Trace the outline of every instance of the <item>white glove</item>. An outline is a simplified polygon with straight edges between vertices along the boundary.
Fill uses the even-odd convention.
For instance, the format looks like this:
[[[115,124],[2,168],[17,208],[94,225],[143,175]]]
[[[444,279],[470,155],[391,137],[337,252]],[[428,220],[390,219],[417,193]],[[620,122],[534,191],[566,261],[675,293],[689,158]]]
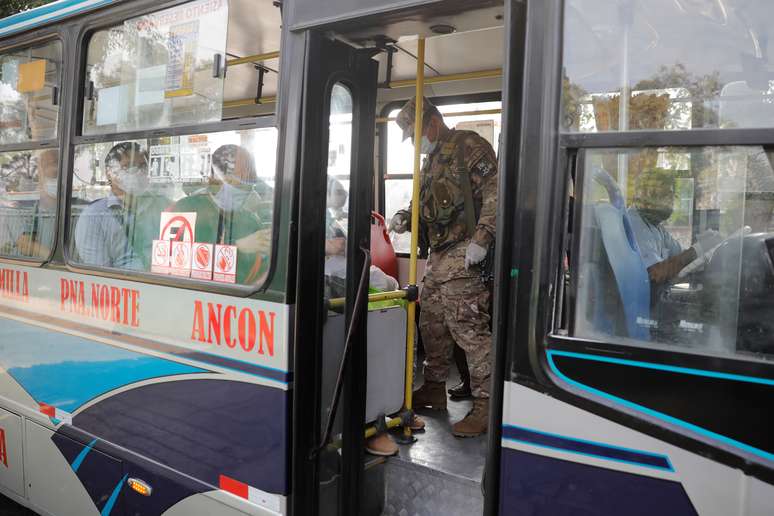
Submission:
[[[398,211],[392,216],[389,226],[389,231],[399,234],[405,233],[408,230],[410,222],[410,216],[407,215],[405,211]]]
[[[476,265],[483,261],[487,254],[487,249],[479,245],[472,241],[468,246],[466,250],[465,261],[465,269],[468,270],[471,266]]]
[[[696,242],[692,246],[698,258],[712,249],[724,240],[723,236],[719,232],[710,229],[703,232],[697,236]]]

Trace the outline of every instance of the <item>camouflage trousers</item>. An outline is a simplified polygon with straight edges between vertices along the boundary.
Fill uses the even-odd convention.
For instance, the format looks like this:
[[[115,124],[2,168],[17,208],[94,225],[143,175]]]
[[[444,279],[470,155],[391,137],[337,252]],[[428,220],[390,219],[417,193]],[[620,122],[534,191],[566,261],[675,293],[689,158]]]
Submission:
[[[426,354],[424,365],[424,378],[429,381],[441,382],[446,380],[449,373],[453,347],[455,343],[465,351],[470,371],[471,388],[475,398],[489,398],[490,388],[490,365],[491,335],[489,326],[490,314],[490,291],[478,277],[453,279],[442,282],[436,282],[430,277],[425,277],[421,298],[421,312],[419,325]]]

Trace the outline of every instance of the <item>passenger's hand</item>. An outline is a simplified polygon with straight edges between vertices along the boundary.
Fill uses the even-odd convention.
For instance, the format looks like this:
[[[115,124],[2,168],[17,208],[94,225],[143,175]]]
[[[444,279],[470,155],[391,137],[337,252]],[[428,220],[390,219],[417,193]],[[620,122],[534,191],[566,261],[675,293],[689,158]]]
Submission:
[[[468,246],[466,250],[465,261],[465,269],[468,270],[472,266],[476,265],[483,261],[487,254],[487,249],[481,246],[474,242],[471,242]]]
[[[259,230],[237,240],[236,243],[238,250],[244,253],[255,254],[268,254],[271,247],[272,231],[271,229],[265,229],[263,230]]]
[[[716,246],[724,240],[723,236],[719,232],[710,229],[705,231],[698,235],[696,241],[692,247],[696,253],[696,257],[700,257],[711,249]]]
[[[399,234],[405,233],[409,229],[410,221],[410,216],[404,211],[397,211],[393,216],[390,222],[389,227],[389,231]]]

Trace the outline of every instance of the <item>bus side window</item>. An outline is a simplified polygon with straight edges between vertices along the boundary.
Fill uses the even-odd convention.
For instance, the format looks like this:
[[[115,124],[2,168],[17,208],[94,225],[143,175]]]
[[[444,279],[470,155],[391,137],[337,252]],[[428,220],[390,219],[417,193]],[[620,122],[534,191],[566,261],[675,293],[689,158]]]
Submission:
[[[584,151],[583,198],[578,200],[582,213],[579,250],[574,335],[602,340],[655,342],[711,352],[774,352],[767,299],[774,293],[774,237],[771,220],[774,209],[774,175],[769,154],[759,146],[730,146],[722,147],[597,150]]]
[[[263,280],[268,269],[271,250],[274,197],[275,151],[278,132],[273,127],[196,135],[77,145],[73,177],[70,250],[70,260],[83,265],[166,274],[203,280],[253,285]],[[188,254],[181,263],[175,262],[176,253]],[[160,241],[166,241],[166,247],[161,251]],[[222,266],[215,261],[222,254]]]
[[[58,183],[59,153],[56,147],[43,150],[31,149],[0,152],[0,257],[46,261],[52,254],[55,242]],[[34,46],[13,49],[0,54],[0,88],[3,92],[0,102],[0,146],[12,144],[16,150],[27,145],[38,147],[39,143],[56,138],[57,132],[62,55],[60,41],[52,41]]]
[[[2,187],[0,191],[0,256],[12,258],[26,258],[44,260],[50,256],[53,248],[56,225],[58,152],[55,148],[41,151],[29,151],[0,153],[0,183]]]

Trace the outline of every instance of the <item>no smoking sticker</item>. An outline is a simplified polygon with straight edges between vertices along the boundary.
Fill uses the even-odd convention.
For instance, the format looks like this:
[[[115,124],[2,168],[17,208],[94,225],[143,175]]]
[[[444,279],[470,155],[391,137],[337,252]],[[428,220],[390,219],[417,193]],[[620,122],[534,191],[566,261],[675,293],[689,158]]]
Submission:
[[[211,280],[213,275],[214,247],[212,244],[202,243],[194,243],[192,249],[192,253],[191,278]]]
[[[192,246],[190,242],[180,241],[173,241],[171,251],[171,274],[177,276],[182,276],[187,277],[191,275],[191,256]]]
[[[170,242],[163,240],[153,240],[152,249],[151,271],[155,273],[164,274],[170,274],[171,258],[171,247]]]
[[[215,247],[213,280],[220,282],[231,283],[236,283],[237,259],[237,247],[230,245],[216,245]]]

